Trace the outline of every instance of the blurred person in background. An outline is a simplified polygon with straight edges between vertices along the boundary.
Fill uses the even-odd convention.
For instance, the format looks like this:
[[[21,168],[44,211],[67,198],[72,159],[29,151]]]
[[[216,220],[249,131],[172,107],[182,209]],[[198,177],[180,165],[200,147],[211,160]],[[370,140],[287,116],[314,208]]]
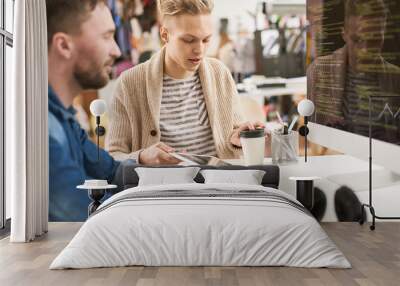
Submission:
[[[255,59],[255,52],[254,41],[250,33],[247,28],[240,24],[238,32],[237,38],[234,45],[236,53],[235,70],[239,74],[238,78],[238,82],[240,82],[244,79],[254,74],[256,70]]]
[[[234,77],[235,69],[235,61],[236,53],[233,41],[231,39],[229,36],[228,32],[229,24],[229,20],[225,18],[224,18],[220,20],[219,39],[219,43],[217,51],[217,58],[223,62],[231,72]]]

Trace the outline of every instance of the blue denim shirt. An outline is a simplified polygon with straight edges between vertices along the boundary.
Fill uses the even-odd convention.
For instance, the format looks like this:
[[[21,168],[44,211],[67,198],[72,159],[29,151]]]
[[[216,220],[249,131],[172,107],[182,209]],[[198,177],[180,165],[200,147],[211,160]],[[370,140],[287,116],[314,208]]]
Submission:
[[[85,179],[103,179],[111,182],[120,163],[116,161],[104,150],[100,150],[100,161],[97,160],[97,145],[92,142],[76,120],[74,116],[76,112],[73,107],[65,108],[50,86],[48,90],[49,110],[48,116],[49,136],[49,221],[85,221],[87,218],[87,209],[90,202],[87,191],[75,189],[77,186],[83,184]]]

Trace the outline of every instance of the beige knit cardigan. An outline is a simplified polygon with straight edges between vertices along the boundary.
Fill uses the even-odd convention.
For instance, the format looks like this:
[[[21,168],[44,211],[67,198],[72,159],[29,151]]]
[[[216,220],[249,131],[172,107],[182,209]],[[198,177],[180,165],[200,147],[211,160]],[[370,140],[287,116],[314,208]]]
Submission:
[[[106,139],[106,148],[116,160],[137,159],[141,150],[154,144],[160,142],[160,130],[159,125],[164,67],[165,47],[148,61],[125,72],[121,75],[111,104],[109,128]],[[217,59],[205,58],[199,66],[199,74],[217,154],[219,158],[237,158],[242,150],[230,144],[230,138],[234,131],[242,121],[236,87],[229,70]]]

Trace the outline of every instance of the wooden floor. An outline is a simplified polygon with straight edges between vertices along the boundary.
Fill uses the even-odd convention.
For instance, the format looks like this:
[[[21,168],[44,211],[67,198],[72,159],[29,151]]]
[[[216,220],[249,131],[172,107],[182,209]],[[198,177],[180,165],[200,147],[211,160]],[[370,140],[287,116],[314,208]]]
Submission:
[[[50,263],[79,229],[80,224],[74,223],[64,223],[50,224],[50,230],[47,235],[30,244],[10,244],[7,238],[0,241],[0,285],[4,286],[31,285],[66,285],[70,286],[81,285],[131,285],[142,286],[165,285],[169,286],[188,285],[225,285],[229,286],[240,285],[246,286],[277,285],[367,285],[400,285],[400,223],[384,223],[378,222],[376,232],[371,232],[367,225],[361,226],[355,223],[324,223],[323,227],[353,265],[351,270],[325,269],[312,269],[277,267],[149,267],[135,267],[81,270],[48,270]]]

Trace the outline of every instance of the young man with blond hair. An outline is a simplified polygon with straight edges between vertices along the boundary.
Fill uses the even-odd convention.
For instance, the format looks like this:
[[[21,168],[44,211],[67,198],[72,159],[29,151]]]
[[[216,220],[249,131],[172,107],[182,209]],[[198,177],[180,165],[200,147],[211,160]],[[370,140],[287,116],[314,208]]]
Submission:
[[[161,39],[166,45],[148,61],[129,70],[122,75],[111,107],[109,132],[106,145],[111,154],[118,160],[132,158],[143,164],[175,164],[179,161],[168,153],[175,151],[183,151],[205,155],[215,155],[221,158],[237,158],[241,150],[239,134],[244,129],[254,129],[256,125],[263,127],[263,123],[242,123],[238,103],[236,87],[229,71],[220,61],[205,57],[213,31],[212,18],[211,13],[214,5],[212,0],[157,0],[161,25],[160,30]]]

